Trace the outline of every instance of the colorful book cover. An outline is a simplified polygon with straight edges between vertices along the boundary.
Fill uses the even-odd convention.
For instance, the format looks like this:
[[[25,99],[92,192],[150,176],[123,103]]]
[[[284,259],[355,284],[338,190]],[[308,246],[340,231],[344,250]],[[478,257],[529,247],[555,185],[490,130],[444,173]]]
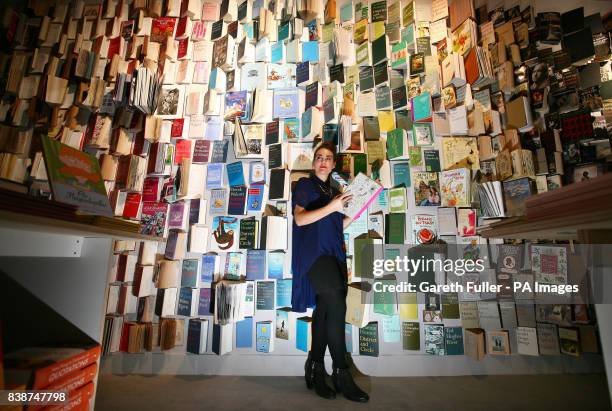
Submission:
[[[428,121],[432,118],[431,103],[431,96],[427,91],[416,96],[411,99],[412,115],[413,121],[417,122],[422,121]]]
[[[438,174],[433,172],[412,171],[412,181],[414,190],[415,202],[416,206],[440,206],[441,200],[439,191]]]
[[[413,144],[416,146],[429,146],[433,144],[433,132],[432,123],[413,123],[412,129],[413,139]]]
[[[279,118],[283,119],[288,118],[299,118],[300,116],[299,92],[297,88],[286,88],[284,89],[278,89],[274,91],[273,104],[273,114],[274,118]]]
[[[437,216],[425,214],[416,214],[411,217],[412,231],[412,244],[425,244],[432,243],[436,239],[438,231],[437,224]]]
[[[366,326],[359,329],[359,355],[370,356],[378,357],[379,353],[378,322],[369,322]]]
[[[246,271],[246,280],[261,280],[265,279],[266,252],[266,250],[247,250]]]
[[[271,321],[256,322],[256,351],[259,352],[267,353],[271,351],[271,341],[273,337],[272,334],[272,326]]]
[[[248,92],[244,90],[242,91],[230,92],[226,93],[225,98],[225,105],[224,120],[233,120],[237,117],[245,121],[248,117]]]
[[[276,89],[291,88],[296,86],[296,66],[293,64],[268,64],[267,84],[267,88],[272,90]]]
[[[276,328],[275,337],[281,339],[285,340],[289,340],[289,311],[282,309],[276,309]]]
[[[238,247],[239,220],[235,217],[221,216],[214,216],[213,218],[211,246],[211,251],[236,251]]]
[[[228,252],[225,259],[224,275],[224,279],[233,280],[239,280],[241,276],[242,256],[243,256],[241,252]]]
[[[302,62],[308,62],[319,63],[319,42],[315,40],[315,41],[302,42]]]
[[[300,122],[299,118],[286,118],[283,122],[283,141],[291,143],[299,141],[301,136],[300,131]]]
[[[219,256],[215,254],[203,254],[202,257],[202,265],[200,275],[200,283],[212,283],[213,281],[216,269],[216,264],[218,260]]]
[[[247,211],[253,212],[257,212],[262,211],[263,207],[264,200],[265,184],[254,184],[249,187],[247,191],[247,199],[246,201]]]
[[[247,191],[247,187],[243,185],[241,186],[230,186],[229,193],[228,203],[227,214],[232,215],[244,215],[245,211]]]
[[[42,137],[44,159],[49,182],[53,193],[54,200],[78,206],[79,211],[89,214],[100,215],[112,217],[113,214],[101,174],[98,161],[94,156],[46,137]]]
[[[244,186],[245,184],[243,165],[243,161],[237,161],[226,165],[226,171],[228,179],[228,183],[230,187],[235,186]]]
[[[141,223],[140,234],[156,236],[157,237],[164,237],[167,229],[167,224],[168,204],[160,202],[144,202],[141,211]]]
[[[442,207],[467,207],[471,206],[470,193],[469,194],[470,173],[468,169],[455,169],[440,172],[440,186],[442,197]]]

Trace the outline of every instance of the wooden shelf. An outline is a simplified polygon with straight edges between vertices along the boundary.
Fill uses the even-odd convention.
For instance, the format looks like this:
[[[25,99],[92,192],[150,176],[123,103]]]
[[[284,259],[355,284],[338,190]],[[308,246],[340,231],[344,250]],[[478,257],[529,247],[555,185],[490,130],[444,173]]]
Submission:
[[[64,220],[36,215],[0,210],[0,227],[5,228],[29,231],[72,235],[84,237],[109,237],[114,239],[125,240],[165,241],[165,239],[153,236],[130,232],[123,230]]]
[[[579,238],[579,232],[586,230],[612,230],[612,172],[587,182],[577,183],[549,192],[536,195],[529,198],[526,203],[526,216],[510,218],[478,228],[478,234],[487,238],[525,239],[544,239],[575,240]]]

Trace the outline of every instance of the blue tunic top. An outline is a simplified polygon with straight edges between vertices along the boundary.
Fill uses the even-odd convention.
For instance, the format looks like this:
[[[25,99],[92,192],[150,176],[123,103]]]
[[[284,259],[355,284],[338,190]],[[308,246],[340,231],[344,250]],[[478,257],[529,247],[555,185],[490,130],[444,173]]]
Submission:
[[[334,212],[313,223],[299,226],[293,220],[292,233],[292,310],[296,312],[305,312],[307,308],[315,307],[315,293],[307,274],[313,263],[322,255],[334,255],[342,265],[346,264],[346,253],[344,248],[343,227],[344,214],[338,212]],[[311,177],[301,177],[296,184],[292,197],[292,212],[294,212],[296,204],[308,211],[315,210],[327,205],[339,192],[333,188],[330,196],[319,186],[330,187],[312,173]]]

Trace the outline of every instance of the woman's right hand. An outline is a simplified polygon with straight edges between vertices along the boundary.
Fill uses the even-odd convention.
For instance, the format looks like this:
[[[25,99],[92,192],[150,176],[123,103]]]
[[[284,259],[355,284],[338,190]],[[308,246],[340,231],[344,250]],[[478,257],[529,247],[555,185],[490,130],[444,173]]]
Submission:
[[[347,193],[340,194],[335,197],[329,204],[330,207],[332,211],[334,211],[341,212],[343,209],[345,204],[349,202],[352,198],[352,194],[349,192],[345,192]]]

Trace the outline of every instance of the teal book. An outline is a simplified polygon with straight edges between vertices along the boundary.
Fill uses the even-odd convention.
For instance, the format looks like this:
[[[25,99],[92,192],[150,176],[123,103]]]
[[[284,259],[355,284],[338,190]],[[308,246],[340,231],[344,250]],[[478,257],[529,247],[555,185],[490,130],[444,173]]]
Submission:
[[[345,22],[351,20],[353,15],[352,2],[346,2],[345,4],[341,6],[340,11],[340,16],[341,22]]]
[[[312,125],[312,110],[307,110],[302,113],[301,135],[303,136],[307,136],[310,132]]]
[[[291,22],[287,21],[286,23],[279,25],[278,32],[278,42],[281,42],[289,38]]]
[[[373,309],[375,313],[381,314],[387,316],[392,316],[395,312],[395,304],[396,300],[394,292],[384,291],[380,291],[378,292],[374,292],[373,297],[374,307]],[[379,283],[383,286],[388,285],[395,285],[397,281],[393,280],[381,280],[383,279],[375,281],[375,283]],[[381,290],[384,287],[379,286]]]
[[[256,352],[268,353],[273,351],[274,337],[272,333],[273,326],[271,321],[261,321],[256,323]]]
[[[423,154],[425,166],[425,171],[430,172],[441,172],[439,150],[423,150]]]
[[[300,120],[297,118],[285,118],[283,122],[284,123],[283,130],[283,138],[285,142],[298,142],[300,137]]]
[[[279,251],[271,251],[268,255],[268,262],[267,279],[282,279],[284,271],[284,260],[286,256],[285,252]]]
[[[284,57],[284,43],[281,41],[280,41],[273,43],[271,46],[271,63],[281,63]]]
[[[297,318],[296,325],[296,349],[306,352],[308,352],[310,348],[311,332],[311,326],[312,318],[305,316]]]
[[[238,321],[236,323],[236,348],[253,348],[253,317],[245,317],[244,320]]]
[[[400,321],[399,314],[395,314],[390,316],[384,316],[382,320],[383,326],[383,341],[387,343],[391,343],[400,342],[400,328],[401,326]]]
[[[396,186],[402,185],[407,188],[411,186],[410,173],[410,168],[408,162],[402,162],[394,164],[393,169],[393,185]]]
[[[445,327],[444,329],[445,339],[446,355],[464,355],[463,332],[462,327]]]
[[[352,353],[353,351],[353,325],[349,323],[345,323],[345,341],[346,349],[347,353]]]
[[[302,63],[307,61],[315,63],[319,62],[319,45],[318,41],[309,41],[302,43]]]
[[[276,281],[276,307],[291,307],[292,285],[292,279],[280,279]]]
[[[423,121],[427,121],[432,118],[431,96],[429,92],[424,92],[412,98],[411,102],[412,104],[412,118],[414,122]]]

